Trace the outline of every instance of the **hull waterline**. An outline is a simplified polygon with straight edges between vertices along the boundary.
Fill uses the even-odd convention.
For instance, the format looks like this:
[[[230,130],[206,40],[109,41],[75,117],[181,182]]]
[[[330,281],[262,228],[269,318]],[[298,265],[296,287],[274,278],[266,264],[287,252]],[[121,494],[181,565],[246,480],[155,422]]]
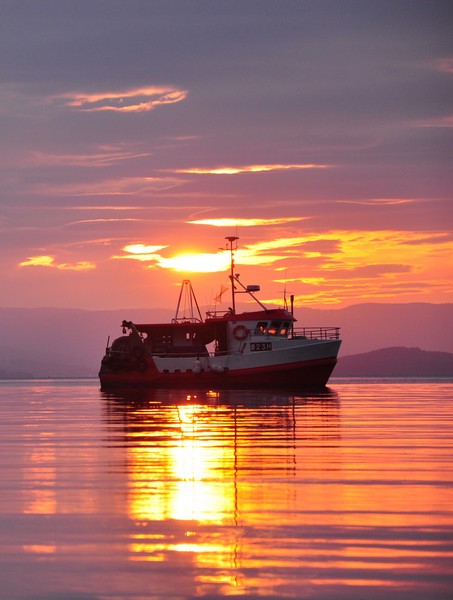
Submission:
[[[181,373],[161,373],[154,370],[140,371],[133,371],[121,373],[100,373],[101,389],[130,387],[169,388],[221,389],[238,388],[258,389],[262,388],[283,389],[310,387],[324,387],[328,382],[337,361],[336,356],[328,358],[305,361],[289,365],[281,365],[271,368],[267,366],[219,373],[208,371]]]

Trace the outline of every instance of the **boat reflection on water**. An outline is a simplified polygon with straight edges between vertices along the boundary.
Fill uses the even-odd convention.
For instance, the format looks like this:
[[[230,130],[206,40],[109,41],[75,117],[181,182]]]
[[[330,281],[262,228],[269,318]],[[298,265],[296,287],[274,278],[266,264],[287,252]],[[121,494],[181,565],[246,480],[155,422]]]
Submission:
[[[126,477],[127,517],[137,525],[128,545],[129,560],[172,563],[176,570],[184,563],[184,570],[189,567],[194,579],[183,583],[195,593],[236,593],[241,589],[252,590],[265,589],[270,592],[278,582],[268,581],[269,571],[263,570],[262,576],[246,574],[251,569],[262,568],[262,560],[271,569],[290,566],[298,553],[293,541],[277,550],[271,540],[287,536],[304,504],[300,476],[308,468],[301,459],[301,449],[311,447],[320,462],[310,466],[311,474],[334,468],[338,460],[334,458],[340,435],[340,408],[336,393],[327,389],[313,393],[279,393],[264,391],[231,391],[136,390],[103,392],[109,446],[124,447],[123,471]],[[323,446],[330,450],[320,453]]]
[[[338,393],[333,388],[323,387],[305,388],[299,391],[287,389],[283,390],[265,389],[224,389],[218,390],[196,389],[134,388],[127,387],[108,390],[101,390],[101,395],[113,409],[114,405],[120,411],[129,408],[141,408],[146,405],[161,404],[162,408],[184,404],[196,404],[208,406],[218,406],[223,405],[231,408],[241,406],[253,408],[265,408],[269,406],[278,405],[313,404],[325,408],[334,406],[339,409]]]

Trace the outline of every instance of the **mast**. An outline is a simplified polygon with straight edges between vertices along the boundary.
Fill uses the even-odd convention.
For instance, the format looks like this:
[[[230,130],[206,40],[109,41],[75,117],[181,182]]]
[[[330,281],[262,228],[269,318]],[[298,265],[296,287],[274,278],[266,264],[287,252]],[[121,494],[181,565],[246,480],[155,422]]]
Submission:
[[[230,251],[230,279],[231,283],[232,301],[232,310],[233,314],[236,314],[235,299],[235,292],[234,261],[234,251],[238,247],[233,248],[233,243],[240,239],[236,236],[229,236],[224,238],[230,243],[229,249]]]

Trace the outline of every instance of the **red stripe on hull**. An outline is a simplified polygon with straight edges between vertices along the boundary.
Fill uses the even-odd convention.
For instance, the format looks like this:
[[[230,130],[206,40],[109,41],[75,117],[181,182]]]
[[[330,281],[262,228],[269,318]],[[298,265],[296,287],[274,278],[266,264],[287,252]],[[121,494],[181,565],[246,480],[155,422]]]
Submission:
[[[155,388],[164,387],[170,388],[187,387],[216,389],[235,388],[292,388],[304,386],[325,386],[334,368],[337,361],[336,357],[327,358],[280,365],[221,372],[203,371],[199,373],[188,372],[162,373],[152,368],[144,372],[136,371],[100,372],[99,376],[102,388],[123,387],[151,387]]]

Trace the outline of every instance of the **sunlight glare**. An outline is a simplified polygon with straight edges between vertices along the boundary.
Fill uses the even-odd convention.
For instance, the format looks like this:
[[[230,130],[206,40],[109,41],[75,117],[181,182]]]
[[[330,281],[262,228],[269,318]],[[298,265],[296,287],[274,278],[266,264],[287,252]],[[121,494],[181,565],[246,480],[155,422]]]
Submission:
[[[168,258],[161,257],[159,261],[159,266],[177,271],[185,271],[205,273],[212,272],[220,272],[226,270],[229,266],[230,257],[228,253],[223,252],[214,254],[210,253],[203,253],[183,254]]]

